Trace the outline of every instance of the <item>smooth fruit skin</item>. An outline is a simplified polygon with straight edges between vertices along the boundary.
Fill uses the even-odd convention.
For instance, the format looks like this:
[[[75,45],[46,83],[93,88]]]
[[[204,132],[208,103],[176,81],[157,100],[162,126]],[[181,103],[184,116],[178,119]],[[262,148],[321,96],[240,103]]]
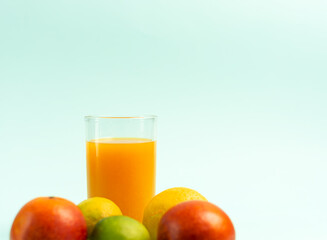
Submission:
[[[159,224],[158,231],[158,240],[235,240],[235,232],[234,227],[230,219],[225,212],[215,205],[211,203],[203,201],[187,201],[179,204],[167,211],[162,218]]]
[[[85,240],[87,237],[87,229],[85,220],[79,208],[73,203],[65,199],[57,197],[40,197],[35,199],[34,199],[24,205],[18,213],[12,225],[10,236],[10,240]]]

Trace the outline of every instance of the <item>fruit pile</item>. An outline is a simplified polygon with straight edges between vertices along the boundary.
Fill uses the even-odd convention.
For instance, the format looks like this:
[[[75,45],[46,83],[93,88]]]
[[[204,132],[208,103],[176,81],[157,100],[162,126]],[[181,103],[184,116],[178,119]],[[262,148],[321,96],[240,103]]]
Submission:
[[[187,188],[173,188],[164,191],[155,196],[148,204],[144,211],[143,224],[127,216],[123,216],[121,211],[115,203],[108,199],[100,197],[94,197],[86,200],[77,205],[65,199],[57,197],[40,197],[33,200],[24,205],[18,213],[12,225],[10,236],[10,240],[114,240],[235,240],[235,231],[232,223],[230,219],[220,208],[213,204],[208,202],[202,195],[195,191]]]

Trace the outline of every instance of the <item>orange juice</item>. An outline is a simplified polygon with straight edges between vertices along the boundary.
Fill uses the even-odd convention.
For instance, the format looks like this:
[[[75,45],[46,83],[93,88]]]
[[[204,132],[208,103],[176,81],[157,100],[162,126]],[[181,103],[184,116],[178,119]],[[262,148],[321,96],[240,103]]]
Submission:
[[[94,197],[96,196],[108,198],[117,204],[121,209],[123,214],[131,217],[142,222],[144,208],[155,194],[156,142],[148,139],[138,138],[103,138],[86,142],[88,185],[88,197]]]

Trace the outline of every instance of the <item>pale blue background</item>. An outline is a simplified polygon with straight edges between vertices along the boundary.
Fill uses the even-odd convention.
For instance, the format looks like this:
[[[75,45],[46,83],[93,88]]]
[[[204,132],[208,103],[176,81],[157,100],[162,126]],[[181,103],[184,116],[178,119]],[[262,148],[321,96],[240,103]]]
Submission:
[[[89,114],[128,114],[151,113],[159,115],[158,138],[158,192],[170,187],[183,186],[194,188],[225,210],[234,222],[239,240],[308,240],[327,240],[327,234],[327,127],[326,98],[327,84],[327,4],[325,0],[237,0],[229,1],[215,0],[115,1],[55,0],[0,0],[0,101],[1,107],[0,130],[1,188],[0,207],[0,239],[7,239],[14,216],[23,204],[36,196],[55,195],[67,198],[77,203],[86,198],[86,187],[83,116]]]

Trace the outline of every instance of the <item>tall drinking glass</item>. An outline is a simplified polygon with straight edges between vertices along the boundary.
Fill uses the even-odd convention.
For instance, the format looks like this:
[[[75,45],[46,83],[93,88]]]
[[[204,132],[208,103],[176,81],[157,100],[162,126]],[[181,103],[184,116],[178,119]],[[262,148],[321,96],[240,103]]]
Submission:
[[[156,162],[156,125],[157,117],[152,115],[145,115],[143,116],[123,117],[89,116],[85,116],[86,126],[86,144],[87,166],[87,177],[88,197],[104,197],[110,199],[118,205],[124,214],[142,222],[144,208],[155,194]]]

